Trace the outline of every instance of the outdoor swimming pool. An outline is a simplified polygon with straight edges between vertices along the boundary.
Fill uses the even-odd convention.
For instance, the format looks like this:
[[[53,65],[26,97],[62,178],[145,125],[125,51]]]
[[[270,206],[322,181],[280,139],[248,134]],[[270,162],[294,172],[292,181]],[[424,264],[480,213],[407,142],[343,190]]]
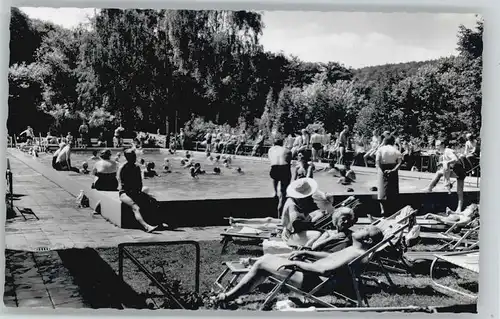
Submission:
[[[237,156],[232,162],[231,169],[220,166],[223,174],[219,175],[208,174],[199,176],[199,179],[193,179],[190,175],[188,169],[182,168],[180,162],[185,152],[178,152],[174,155],[167,154],[163,151],[157,150],[153,152],[146,152],[138,155],[138,161],[143,157],[147,163],[151,161],[155,163],[157,173],[161,176],[157,177],[144,179],[144,185],[149,187],[155,196],[161,201],[220,199],[255,198],[267,198],[273,195],[272,183],[269,174],[269,165],[265,159]],[[316,172],[313,177],[318,183],[320,190],[344,195],[353,194],[377,194],[369,189],[377,184],[375,170],[353,167],[357,175],[357,181],[351,185],[344,186],[337,183],[338,178],[326,172]],[[429,179],[423,179],[407,177],[400,177],[400,193],[417,193],[429,183]],[[91,151],[77,151],[72,154],[72,165],[80,169],[83,162],[88,161],[90,171],[94,161],[90,160]],[[212,172],[214,165],[207,160],[204,154],[194,152],[194,161],[199,162],[207,173]],[[68,172],[69,177],[85,183],[92,183],[93,175],[86,175]],[[164,172],[162,166],[165,157],[171,162],[172,173]],[[39,159],[50,166],[51,154],[42,154]],[[245,174],[239,174],[234,171],[240,166]],[[347,188],[352,188],[354,192],[348,193]],[[121,163],[126,160],[122,156]],[[435,191],[440,191],[439,186]],[[115,150],[113,157],[117,154]]]

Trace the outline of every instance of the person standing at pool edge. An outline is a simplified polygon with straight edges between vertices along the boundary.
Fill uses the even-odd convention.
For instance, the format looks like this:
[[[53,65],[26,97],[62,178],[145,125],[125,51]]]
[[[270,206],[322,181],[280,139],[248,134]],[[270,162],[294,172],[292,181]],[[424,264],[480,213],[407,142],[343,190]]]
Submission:
[[[283,146],[283,139],[280,137],[276,137],[274,144],[269,150],[268,154],[271,166],[270,175],[273,181],[273,185],[275,197],[278,197],[278,217],[281,217],[286,196],[286,192],[287,188],[291,181],[291,165],[292,155],[291,151]],[[279,193],[278,190],[278,183],[279,185]]]
[[[378,199],[380,202],[382,212],[382,216],[389,216],[395,212],[394,206],[398,203],[399,189],[399,180],[398,171],[402,161],[402,155],[396,148],[394,145],[395,139],[392,135],[384,139],[383,144],[376,152],[376,165],[378,177]]]
[[[122,125],[121,122],[119,126],[119,127],[116,128],[114,133],[115,143],[115,147],[121,147],[123,143],[123,137],[122,135],[125,130]]]
[[[323,148],[322,139],[322,135],[319,134],[319,129],[315,129],[313,134],[310,139],[310,142],[312,146],[312,161],[314,162],[318,162],[321,149]]]

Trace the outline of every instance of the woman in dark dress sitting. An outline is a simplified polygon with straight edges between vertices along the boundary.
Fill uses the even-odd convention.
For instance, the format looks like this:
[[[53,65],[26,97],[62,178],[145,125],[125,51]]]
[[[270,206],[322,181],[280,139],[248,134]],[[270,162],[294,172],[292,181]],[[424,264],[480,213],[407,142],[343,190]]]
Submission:
[[[111,150],[103,150],[100,155],[100,160],[96,162],[93,168],[92,174],[97,177],[93,183],[92,188],[103,191],[117,191],[118,187],[117,172],[118,166],[116,161],[110,159],[111,157]]]

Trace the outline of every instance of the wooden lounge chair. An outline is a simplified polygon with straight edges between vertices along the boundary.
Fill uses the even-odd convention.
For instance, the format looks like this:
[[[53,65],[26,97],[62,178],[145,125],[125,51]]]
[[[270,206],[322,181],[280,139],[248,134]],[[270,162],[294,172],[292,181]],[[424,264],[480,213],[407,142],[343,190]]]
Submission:
[[[279,229],[271,230],[264,230],[248,227],[232,226],[219,235],[223,236],[221,242],[222,243],[221,254],[225,252],[227,245],[231,242],[236,238],[240,239],[257,240],[262,241],[266,239],[277,238],[280,233]]]
[[[404,254],[407,249],[404,239],[405,231],[409,231],[415,224],[415,220],[417,211],[410,206],[406,206],[391,216],[386,218],[375,221],[372,225],[379,227],[386,234],[391,234],[396,229],[400,230],[397,234],[381,251],[377,258],[377,265],[383,268],[384,271],[390,270],[395,272],[404,273],[408,273],[413,276],[410,264],[406,259]]]
[[[384,252],[376,265],[384,267],[383,271],[391,270],[401,272],[409,272],[409,265],[404,257],[404,251],[400,244],[403,238],[403,231],[410,228],[412,219],[417,211],[408,206],[387,218],[390,222],[384,223],[382,230],[385,236],[391,236],[395,229],[398,229],[397,233],[398,237],[391,237],[391,241],[388,245],[384,246]],[[238,233],[236,229],[231,232],[226,232],[222,234],[223,238],[222,241],[223,245],[222,252],[224,252],[227,245],[233,238],[257,239],[262,240],[271,240],[274,238],[279,241],[278,234],[272,236],[270,232],[262,231],[260,233],[252,234]],[[224,262],[224,272],[216,279],[215,285],[222,289],[229,289],[222,286],[222,281],[226,275],[231,274],[232,278],[230,281],[231,284],[235,282],[241,274],[247,272],[242,269],[239,261],[231,261],[229,262]],[[382,220],[378,220],[371,224],[381,226]],[[295,247],[295,250],[300,250],[300,247]],[[399,232],[399,225],[402,227]],[[403,266],[399,269],[397,266]]]
[[[479,248],[479,241],[478,237],[479,233],[479,226],[464,232],[461,236],[453,236],[441,234],[434,238],[446,242],[441,246],[434,250],[430,251],[409,251],[405,253],[406,258],[413,261],[422,260],[433,260],[436,254],[441,254],[461,252],[471,251]]]
[[[350,262],[347,266],[350,274],[357,301],[334,290],[330,294],[349,303],[354,306],[363,307],[364,305],[368,306],[368,302],[366,297],[363,293],[363,289],[364,281],[374,281],[378,284],[382,283],[374,277],[370,277],[363,274],[368,264],[372,262],[379,262],[379,254],[396,238],[400,235],[407,226],[406,224],[400,224],[384,235],[384,239],[379,243],[365,252],[363,255]],[[324,301],[315,296],[318,292],[326,287],[326,285],[333,282],[338,283],[338,281],[347,278],[336,278],[335,274],[329,277],[324,278],[318,285],[309,291],[304,291],[289,284],[288,281],[296,271],[292,271],[284,280],[278,280],[269,276],[269,279],[278,283],[270,292],[261,306],[261,310],[266,308],[281,290],[285,286],[294,292],[300,294],[305,298],[315,302],[326,307],[336,308],[333,304]],[[394,285],[390,277],[383,266],[381,267],[390,285]]]
[[[430,276],[432,281],[435,286],[444,290],[448,291],[464,296],[475,299],[478,297],[477,294],[466,292],[446,286],[437,282],[433,275],[435,267],[438,261],[446,262],[468,270],[477,274],[479,274],[479,249],[474,251],[456,252],[452,253],[440,254],[436,254],[434,260],[431,265],[430,270]]]
[[[281,227],[266,229],[254,229],[250,226],[246,227],[246,226],[231,226],[219,235],[223,237],[221,241],[222,245],[221,253],[224,253],[227,246],[234,238],[254,240],[260,240],[262,241],[266,239],[270,240],[270,239],[274,238],[278,239],[282,229]],[[318,220],[315,224],[319,230],[323,229],[327,229],[331,224],[331,214],[327,214]],[[352,196],[345,200],[335,206],[335,208],[344,207],[349,207],[353,208],[360,203]]]

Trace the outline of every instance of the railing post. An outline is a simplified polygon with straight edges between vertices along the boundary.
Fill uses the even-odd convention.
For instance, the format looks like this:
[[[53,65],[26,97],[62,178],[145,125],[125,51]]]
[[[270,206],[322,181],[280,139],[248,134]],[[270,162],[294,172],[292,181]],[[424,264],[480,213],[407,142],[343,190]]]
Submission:
[[[118,246],[119,254],[118,258],[119,266],[119,277],[122,282],[124,281],[123,274],[123,249],[124,249],[122,245],[120,245]]]

